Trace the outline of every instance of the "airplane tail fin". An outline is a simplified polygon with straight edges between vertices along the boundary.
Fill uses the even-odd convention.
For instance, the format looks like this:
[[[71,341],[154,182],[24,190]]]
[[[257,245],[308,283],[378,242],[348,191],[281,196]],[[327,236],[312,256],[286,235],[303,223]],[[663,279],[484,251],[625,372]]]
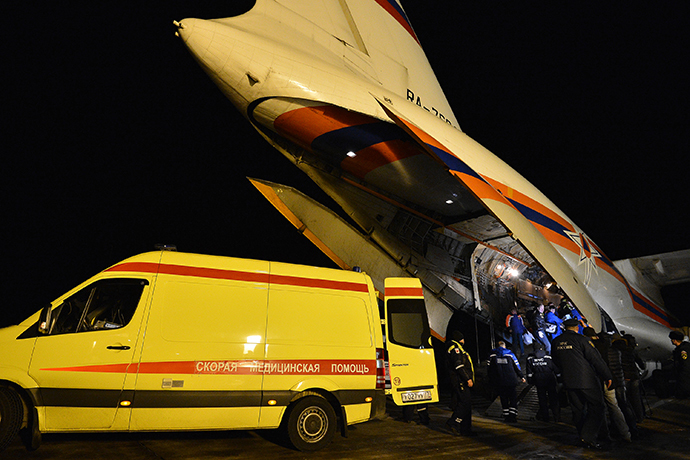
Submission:
[[[403,98],[423,108],[457,128],[459,125],[441,88],[407,16],[398,0],[257,0],[253,10],[242,16],[244,20],[250,21],[268,17],[283,22],[288,22],[303,34],[309,36],[316,45],[323,45],[351,71],[364,76]],[[341,44],[335,50],[332,42],[334,36]],[[220,22],[227,20],[237,24],[237,18],[216,19]],[[332,43],[320,43],[320,37],[328,37]]]

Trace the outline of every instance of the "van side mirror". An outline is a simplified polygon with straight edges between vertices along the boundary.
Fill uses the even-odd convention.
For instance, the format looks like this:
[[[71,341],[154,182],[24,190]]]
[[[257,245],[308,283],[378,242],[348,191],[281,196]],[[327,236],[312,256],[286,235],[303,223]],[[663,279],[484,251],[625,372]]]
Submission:
[[[51,326],[52,309],[52,305],[49,304],[43,308],[40,315],[38,325],[38,332],[43,335],[49,334]]]

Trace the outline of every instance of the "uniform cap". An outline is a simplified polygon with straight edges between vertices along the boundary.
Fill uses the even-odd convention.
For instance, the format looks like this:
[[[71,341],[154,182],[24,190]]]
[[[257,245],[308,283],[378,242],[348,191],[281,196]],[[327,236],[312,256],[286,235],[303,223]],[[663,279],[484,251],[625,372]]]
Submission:
[[[683,341],[684,338],[684,334],[678,331],[674,330],[669,333],[669,338],[673,340]]]
[[[464,340],[464,334],[459,331],[453,331],[452,336],[451,334],[451,339],[457,342],[459,342],[462,340]]]
[[[593,337],[597,335],[595,330],[591,327],[587,327],[583,329],[583,335],[584,335],[588,337]]]
[[[579,326],[580,323],[579,322],[576,318],[571,318],[563,322],[563,325],[567,328],[577,326]]]

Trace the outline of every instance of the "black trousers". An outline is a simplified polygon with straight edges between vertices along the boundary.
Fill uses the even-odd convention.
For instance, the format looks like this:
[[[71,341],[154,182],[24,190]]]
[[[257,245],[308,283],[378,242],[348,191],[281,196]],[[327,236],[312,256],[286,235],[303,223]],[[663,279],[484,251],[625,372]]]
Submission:
[[[503,412],[502,413],[504,418],[515,420],[518,412],[517,407],[517,399],[516,386],[498,386],[498,392],[502,407]]]
[[[452,401],[454,402],[453,413],[448,423],[454,426],[461,433],[467,433],[471,431],[471,424],[472,406],[471,393],[469,388],[452,382]]]
[[[403,407],[403,420],[406,422],[411,422],[413,419],[413,415],[416,407],[420,420],[421,424],[428,425],[430,421],[430,417],[428,411],[428,404],[419,404],[417,405],[409,405]]]
[[[606,407],[603,396],[603,390],[599,388],[591,389],[568,389],[568,398],[572,408],[576,426],[580,438],[587,443],[596,443],[597,437],[602,424],[604,421]]]
[[[560,406],[557,385],[556,381],[545,385],[536,385],[539,404],[539,410],[537,414],[537,418],[545,421],[549,421],[549,409],[550,407],[556,422],[560,422]]]

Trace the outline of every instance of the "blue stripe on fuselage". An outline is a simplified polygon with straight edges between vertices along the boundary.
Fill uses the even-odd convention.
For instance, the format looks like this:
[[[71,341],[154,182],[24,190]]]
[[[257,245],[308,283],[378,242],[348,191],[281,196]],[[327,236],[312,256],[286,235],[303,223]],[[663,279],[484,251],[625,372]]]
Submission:
[[[315,138],[311,144],[312,149],[326,155],[326,157],[333,161],[337,164],[345,158],[347,153],[351,151],[356,153],[361,150],[383,142],[395,140],[405,140],[410,138],[394,124],[379,122],[346,127],[334,130],[323,134]]]

